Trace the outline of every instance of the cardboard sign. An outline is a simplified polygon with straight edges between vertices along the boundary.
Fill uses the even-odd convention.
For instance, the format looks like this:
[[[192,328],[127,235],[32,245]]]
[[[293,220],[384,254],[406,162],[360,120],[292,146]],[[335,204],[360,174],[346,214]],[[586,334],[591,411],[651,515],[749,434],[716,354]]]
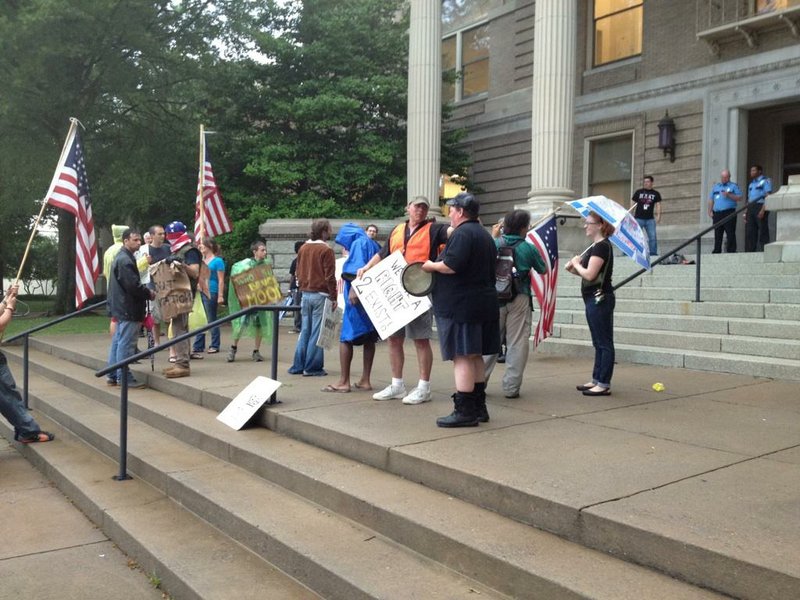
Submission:
[[[261,264],[231,277],[231,281],[242,309],[255,305],[263,305],[276,303],[282,299],[282,294],[270,264]]]
[[[331,350],[338,345],[341,329],[343,314],[342,306],[338,304],[336,310],[331,310],[332,302],[326,298],[323,311],[320,333],[315,345],[326,350]]]
[[[159,303],[162,319],[166,322],[179,315],[190,313],[193,307],[193,298],[189,278],[180,264],[167,265],[164,261],[160,261],[150,267],[150,272],[156,293],[156,299]]]
[[[415,297],[407,293],[401,283],[402,272],[407,264],[401,252],[397,251],[380,262],[365,273],[361,279],[354,279],[352,286],[381,338],[385,339],[398,330],[431,308],[431,301],[426,297]]]
[[[236,430],[240,430],[255,413],[272,395],[282,385],[278,381],[262,376],[258,376],[239,393],[217,417],[218,420]]]

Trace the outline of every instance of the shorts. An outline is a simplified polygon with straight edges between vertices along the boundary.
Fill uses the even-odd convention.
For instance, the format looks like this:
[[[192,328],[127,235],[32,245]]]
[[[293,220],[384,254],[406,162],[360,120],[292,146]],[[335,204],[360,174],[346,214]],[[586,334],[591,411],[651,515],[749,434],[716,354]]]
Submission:
[[[431,339],[433,336],[433,318],[432,309],[425,312],[409,323],[402,329],[394,333],[389,337],[406,337],[413,340],[422,339]]]
[[[376,331],[371,331],[345,343],[349,343],[355,346],[362,346],[366,344],[378,342],[379,337]]]
[[[497,354],[500,349],[500,333],[498,320],[494,320],[475,323],[460,323],[448,318],[437,317],[437,324],[442,360],[453,360],[456,356],[479,355],[488,355]]]

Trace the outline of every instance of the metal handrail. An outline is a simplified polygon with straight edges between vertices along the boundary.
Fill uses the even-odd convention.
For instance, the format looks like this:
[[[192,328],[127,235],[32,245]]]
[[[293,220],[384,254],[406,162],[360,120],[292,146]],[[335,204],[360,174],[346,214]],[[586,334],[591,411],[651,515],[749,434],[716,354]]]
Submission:
[[[271,373],[271,379],[277,379],[278,349],[279,312],[295,312],[300,310],[300,306],[286,305],[254,305],[228,315],[198,328],[175,337],[162,344],[144,350],[95,372],[97,378],[122,368],[123,372],[120,380],[120,444],[119,473],[112,478],[118,481],[132,479],[127,473],[127,447],[128,385],[129,367],[130,363],[145,358],[206,331],[225,323],[257,311],[267,311],[273,313],[273,323]],[[268,404],[278,403],[276,391],[270,398]]]
[[[696,258],[695,263],[696,267],[695,288],[696,286],[695,302],[701,302],[700,295],[701,252],[701,237],[713,230],[722,226],[729,221],[738,217],[739,214],[747,209],[747,202],[743,206],[717,223],[713,224],[690,238],[657,259],[650,265],[651,269],[662,262],[666,259],[696,240],[697,245]],[[642,269],[612,287],[614,291],[632,281],[649,270]]]
[[[29,339],[30,335],[37,332],[58,324],[107,304],[107,300],[103,300],[81,309],[37,326],[8,338],[4,343],[10,343],[23,337],[23,400],[25,408],[29,410]]]

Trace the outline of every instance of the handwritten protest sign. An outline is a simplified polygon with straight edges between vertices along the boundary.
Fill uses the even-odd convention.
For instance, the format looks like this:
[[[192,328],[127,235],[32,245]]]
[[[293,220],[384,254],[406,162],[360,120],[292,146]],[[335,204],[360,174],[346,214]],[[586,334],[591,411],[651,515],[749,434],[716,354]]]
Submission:
[[[401,252],[397,251],[380,262],[365,273],[361,279],[355,279],[352,283],[353,288],[381,338],[383,340],[431,308],[431,301],[426,297],[415,297],[407,293],[401,283],[402,271],[407,264]]]
[[[331,310],[332,304],[330,300],[326,298],[323,310],[322,323],[319,336],[316,345],[326,350],[330,350],[337,346],[339,341],[342,323],[343,311],[339,304],[335,310]]]
[[[278,381],[262,376],[258,376],[239,393],[217,417],[218,420],[236,430],[240,430],[255,413],[275,392],[282,385]]]
[[[231,277],[231,281],[242,309],[250,306],[271,304],[281,300],[282,294],[270,264],[261,264]]]
[[[167,265],[165,261],[160,261],[150,267],[151,279],[155,287],[156,298],[159,303],[161,315],[164,321],[168,321],[179,315],[192,312],[193,306],[193,297],[189,279],[181,264]]]

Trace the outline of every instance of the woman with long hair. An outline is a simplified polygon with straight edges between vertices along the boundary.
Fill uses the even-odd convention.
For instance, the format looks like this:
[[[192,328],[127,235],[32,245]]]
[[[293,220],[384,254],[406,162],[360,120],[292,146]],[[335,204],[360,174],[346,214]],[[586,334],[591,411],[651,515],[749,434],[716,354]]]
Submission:
[[[199,246],[204,262],[209,269],[208,296],[199,290],[207,318],[209,323],[217,319],[217,313],[218,305],[224,303],[225,262],[219,255],[220,246],[214,239],[206,237],[201,240]],[[211,340],[207,352],[211,354],[219,352],[221,342],[219,326],[211,329]],[[202,358],[202,353],[205,348],[205,332],[196,335],[193,346],[192,358]]]
[[[615,353],[613,338],[613,314],[615,306],[615,297],[612,286],[613,260],[612,244],[606,239],[614,232],[614,228],[596,213],[590,212],[584,223],[586,236],[592,240],[592,245],[580,255],[573,257],[566,265],[566,271],[581,277],[581,291],[585,306],[585,313],[595,351],[595,358],[591,381],[577,386],[577,390],[588,396],[610,395],[610,385],[614,367]]]

